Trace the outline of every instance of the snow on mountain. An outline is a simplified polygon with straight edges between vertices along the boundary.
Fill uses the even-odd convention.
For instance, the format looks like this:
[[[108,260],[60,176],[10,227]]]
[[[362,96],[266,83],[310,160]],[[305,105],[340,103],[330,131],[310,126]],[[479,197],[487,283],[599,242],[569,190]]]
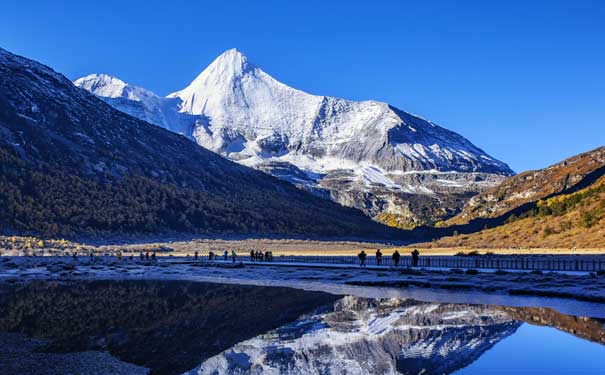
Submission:
[[[332,311],[314,314],[302,318],[281,328],[245,341],[207,360],[188,374],[305,374],[366,374],[370,373],[391,374],[447,374],[467,366],[498,342],[514,332],[520,324],[505,313],[486,306],[436,304],[397,299],[373,300],[348,296],[337,302]]]
[[[378,101],[355,101],[309,94],[281,83],[250,62],[247,57],[235,49],[230,49],[219,56],[185,88],[162,98],[144,89],[129,85],[118,79],[104,75],[92,75],[76,80],[75,84],[102,98],[111,105],[132,115],[189,137],[202,146],[243,164],[269,172],[298,186],[332,198],[340,203],[362,209],[371,216],[377,216],[383,209],[372,210],[367,207],[394,207],[391,203],[403,194],[424,196],[416,206],[435,205],[441,194],[471,195],[494,185],[513,173],[507,165],[493,158],[461,136],[430,122]],[[301,180],[299,172],[307,173],[310,178]],[[450,172],[464,173],[464,179]],[[454,207],[451,214],[460,208]],[[295,171],[294,175],[284,171]]]
[[[326,172],[340,167],[330,163],[330,159],[349,162],[353,167],[369,164],[378,166],[387,171],[421,171],[429,169],[510,174],[510,169],[504,164],[492,158],[460,136],[420,118],[398,110],[385,103],[374,101],[355,102],[342,99],[308,94],[282,84],[254,65],[235,48],[225,52],[214,61],[186,88],[167,96],[182,99],[180,112],[207,117],[207,126],[196,127],[194,135],[199,144],[238,160],[254,157],[280,159],[301,167],[301,163],[315,172]]]
[[[194,127],[195,117],[180,113],[178,110],[179,100],[170,99],[161,97],[146,89],[131,85],[115,77],[110,76],[106,74],[92,74],[76,80],[74,84],[92,93],[106,102],[115,108],[145,121],[162,127],[185,136],[190,137]]]

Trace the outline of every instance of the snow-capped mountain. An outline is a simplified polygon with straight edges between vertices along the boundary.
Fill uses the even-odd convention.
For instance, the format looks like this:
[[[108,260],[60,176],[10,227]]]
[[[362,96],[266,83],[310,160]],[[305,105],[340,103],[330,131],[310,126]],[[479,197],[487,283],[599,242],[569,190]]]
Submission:
[[[13,54],[0,48],[0,203],[0,228],[1,232],[35,234],[47,237],[84,235],[93,236],[123,234],[133,235],[162,233],[268,235],[294,236],[391,238],[400,234],[374,222],[360,212],[311,195],[271,176],[233,162],[192,142],[184,137],[126,114],[104,103],[97,97],[75,86],[66,77],[39,63]],[[117,80],[107,79],[113,90],[101,91],[114,98],[133,98],[129,103],[139,103],[136,99],[165,101],[140,90],[131,90]],[[103,89],[88,81],[97,91]]]
[[[502,312],[488,306],[458,305],[427,303],[397,299],[373,300],[348,296],[337,302],[332,311],[307,316],[278,329],[245,341],[207,360],[188,374],[371,374],[448,374],[467,366],[500,341],[514,332],[521,323]]]
[[[102,98],[111,105],[132,115],[189,137],[202,146],[248,166],[252,166],[287,180],[303,188],[331,198],[343,204],[360,208],[373,217],[387,211],[398,215],[423,211],[414,206],[439,203],[439,211],[444,210],[443,196],[459,195],[467,197],[492,186],[513,173],[507,165],[493,158],[461,136],[425,120],[378,101],[355,102],[337,98],[308,94],[279,82],[249,61],[247,57],[234,48],[225,52],[215,60],[185,88],[162,98],[144,89],[129,85],[118,79],[104,75],[92,75],[76,80],[75,84]],[[457,211],[460,204],[455,199],[445,205],[445,210]],[[419,204],[409,205],[410,201],[421,199]],[[397,198],[409,209],[403,210]]]

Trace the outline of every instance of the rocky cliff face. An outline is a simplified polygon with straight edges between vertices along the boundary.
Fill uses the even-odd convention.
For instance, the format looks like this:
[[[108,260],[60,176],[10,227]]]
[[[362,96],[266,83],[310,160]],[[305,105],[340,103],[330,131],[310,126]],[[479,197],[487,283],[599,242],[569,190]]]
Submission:
[[[356,102],[332,97],[312,95],[284,85],[250,62],[246,56],[233,49],[222,54],[185,88],[162,98],[146,90],[130,86],[117,79],[103,75],[92,75],[76,80],[75,84],[95,94],[116,108],[155,124],[188,136],[204,147],[242,164],[260,169],[323,197],[330,197],[342,204],[358,208],[376,219],[384,212],[400,219],[403,226],[446,218],[458,212],[468,197],[491,187],[513,173],[507,165],[491,157],[460,135],[384,103],[375,101]],[[413,202],[399,209],[400,201]]]
[[[305,373],[358,374],[378,373],[383,374],[396,374],[450,373],[469,364],[500,340],[513,333],[520,324],[502,312],[490,307],[478,306],[420,303],[415,301],[394,299],[372,300],[354,297],[346,297],[336,303],[332,311],[312,315],[264,335],[245,341],[222,353],[207,360],[190,373],[205,374],[275,374],[280,373],[301,374]]]

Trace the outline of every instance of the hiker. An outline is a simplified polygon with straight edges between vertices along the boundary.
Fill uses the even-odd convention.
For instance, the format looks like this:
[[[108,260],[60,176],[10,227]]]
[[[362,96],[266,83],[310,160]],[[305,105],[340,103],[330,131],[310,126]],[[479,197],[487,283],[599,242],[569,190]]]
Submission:
[[[148,250],[145,255],[145,260],[148,261],[150,257],[150,254]]]
[[[255,259],[254,259],[255,257],[254,250],[250,250],[250,259],[253,263]]]
[[[267,260],[267,263],[270,259],[270,255],[269,251],[266,251],[264,255],[265,259],[266,262]]]
[[[209,251],[208,259],[211,260],[213,260],[214,254],[214,252],[213,251]]]
[[[122,255],[121,251],[118,251],[117,254],[117,258],[120,263],[122,260]]]
[[[415,249],[411,252],[412,258],[412,267],[418,267],[419,258],[419,254],[420,254],[418,250],[416,249]]]
[[[235,251],[233,249],[231,253],[232,261],[234,264],[236,261],[237,255]]]
[[[256,257],[258,261],[262,262],[263,260],[263,253],[261,251],[257,251],[256,253]]]
[[[379,248],[378,250],[377,248],[376,253],[376,262],[377,266],[380,266],[382,262],[382,254]]]
[[[273,255],[272,251],[269,251],[269,261],[272,262],[273,260]]]
[[[199,253],[200,252],[196,251],[194,253],[194,260],[197,261],[198,259]]]
[[[365,260],[367,255],[363,249],[358,255],[358,256],[360,263],[360,267],[366,267]]]
[[[154,262],[158,261],[157,260],[156,257],[156,253],[154,250],[151,256],[152,258],[153,263]]]
[[[130,258],[129,256],[130,261],[133,261],[134,259],[134,254],[131,253]]]
[[[228,251],[226,250],[225,249],[223,254],[224,256],[224,261],[226,262],[228,259]]]
[[[400,258],[401,257],[398,251],[396,249],[392,256],[393,264],[394,262],[394,267],[397,268],[399,264]]]
[[[145,256],[143,252],[140,252],[139,258],[140,256],[140,261],[144,261],[145,260]]]
[[[90,260],[93,260],[94,256],[93,252],[91,250],[90,255]]]

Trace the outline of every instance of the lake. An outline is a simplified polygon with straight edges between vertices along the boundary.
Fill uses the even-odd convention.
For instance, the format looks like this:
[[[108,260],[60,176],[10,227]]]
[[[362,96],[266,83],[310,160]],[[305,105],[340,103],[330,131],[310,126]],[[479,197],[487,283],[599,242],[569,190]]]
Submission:
[[[220,284],[184,281],[149,280],[97,281],[69,282],[35,281],[23,284],[0,284],[0,374],[38,374],[91,373],[142,374],[395,374],[520,374],[531,373],[560,374],[605,374],[605,320],[559,313],[551,308],[421,301],[407,298],[369,298],[349,295],[345,296],[280,287]]]

